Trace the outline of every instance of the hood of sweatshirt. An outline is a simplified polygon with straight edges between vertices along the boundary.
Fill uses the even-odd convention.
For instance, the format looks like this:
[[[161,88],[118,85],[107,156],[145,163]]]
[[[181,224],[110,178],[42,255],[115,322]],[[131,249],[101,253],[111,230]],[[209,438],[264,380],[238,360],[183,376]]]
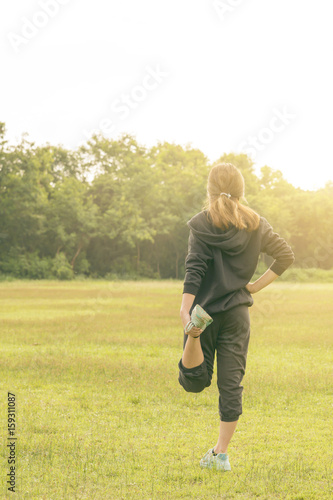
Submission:
[[[247,247],[251,239],[252,233],[245,230],[240,230],[234,227],[234,226],[226,230],[223,230],[210,223],[207,218],[207,211],[202,211],[190,219],[187,223],[188,226],[196,237],[211,246],[219,248],[226,254],[235,255],[242,253]]]

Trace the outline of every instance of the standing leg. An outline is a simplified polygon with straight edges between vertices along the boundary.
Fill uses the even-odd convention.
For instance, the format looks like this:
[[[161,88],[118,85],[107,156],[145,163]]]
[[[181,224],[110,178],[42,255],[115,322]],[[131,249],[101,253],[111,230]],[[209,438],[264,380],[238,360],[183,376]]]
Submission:
[[[220,421],[220,424],[219,435],[217,443],[214,448],[214,452],[218,454],[219,453],[227,453],[228,446],[231,439],[236,428],[238,421],[239,420],[235,420],[237,421],[231,422]]]
[[[229,444],[237,425],[238,419],[242,412],[242,393],[243,389],[241,382],[245,373],[246,362],[250,333],[250,320],[247,306],[238,306],[224,313],[223,323],[220,334],[217,340],[217,369],[219,393],[220,431],[217,443],[214,449],[214,453],[226,453]]]

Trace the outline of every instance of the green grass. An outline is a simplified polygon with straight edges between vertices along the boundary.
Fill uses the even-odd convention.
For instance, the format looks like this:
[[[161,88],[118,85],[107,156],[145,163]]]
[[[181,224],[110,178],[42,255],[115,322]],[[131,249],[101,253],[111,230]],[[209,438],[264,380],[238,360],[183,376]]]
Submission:
[[[0,498],[6,498],[7,451],[7,391],[15,392],[17,401],[17,435],[18,491],[12,498],[37,499],[162,499],[275,499],[304,500],[331,499],[333,495],[332,411],[333,350],[332,327],[333,284],[276,283],[254,296],[255,304],[250,310],[252,325],[247,368],[244,384],[243,414],[229,449],[232,472],[224,474],[200,469],[199,461],[208,448],[216,443],[219,422],[216,372],[211,386],[199,394],[187,394],[178,383],[178,362],[181,356],[183,335],[179,315],[182,287],[181,282],[4,282],[0,284],[1,359],[0,363],[2,443],[1,454]]]

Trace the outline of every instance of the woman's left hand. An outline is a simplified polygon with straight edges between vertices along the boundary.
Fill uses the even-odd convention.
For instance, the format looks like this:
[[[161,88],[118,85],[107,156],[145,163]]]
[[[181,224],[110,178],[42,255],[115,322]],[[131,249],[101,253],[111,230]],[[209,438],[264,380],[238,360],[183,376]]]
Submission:
[[[194,326],[193,326],[191,330],[187,332],[186,331],[187,335],[188,335],[192,337],[197,337],[201,334],[203,330]]]
[[[186,334],[190,336],[195,337],[199,336],[202,332],[203,330],[194,326],[193,326],[190,331],[186,332]],[[184,331],[186,326],[188,324],[191,319],[190,314],[188,313],[182,313],[181,311],[181,318],[183,326]]]
[[[187,324],[188,324],[191,319],[189,312],[182,310],[180,312],[181,319],[183,326],[184,331]],[[185,332],[190,336],[193,337],[197,337],[201,334],[203,330],[194,326],[193,326],[191,330],[189,332]]]

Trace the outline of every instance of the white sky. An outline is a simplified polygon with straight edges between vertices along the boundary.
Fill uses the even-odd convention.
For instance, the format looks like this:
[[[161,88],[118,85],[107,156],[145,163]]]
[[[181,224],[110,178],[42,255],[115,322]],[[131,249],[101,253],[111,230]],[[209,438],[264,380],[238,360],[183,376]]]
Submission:
[[[149,147],[161,140],[199,148],[212,162],[225,152],[251,152],[258,169],[264,165],[281,170],[288,181],[305,189],[317,189],[333,178],[331,154],[333,102],[332,97],[333,81],[332,62],[333,36],[332,23],[333,3],[329,0],[221,0],[218,7],[213,0],[108,0],[17,0],[1,3],[0,14],[2,69],[0,104],[0,120],[6,123],[9,143],[17,142],[25,131],[36,144],[60,144],[73,149],[80,145],[92,131],[104,128],[106,137],[118,138],[121,132],[133,133],[139,142]],[[161,72],[161,77],[150,76],[155,71]],[[255,147],[250,151],[250,141],[255,141]]]

